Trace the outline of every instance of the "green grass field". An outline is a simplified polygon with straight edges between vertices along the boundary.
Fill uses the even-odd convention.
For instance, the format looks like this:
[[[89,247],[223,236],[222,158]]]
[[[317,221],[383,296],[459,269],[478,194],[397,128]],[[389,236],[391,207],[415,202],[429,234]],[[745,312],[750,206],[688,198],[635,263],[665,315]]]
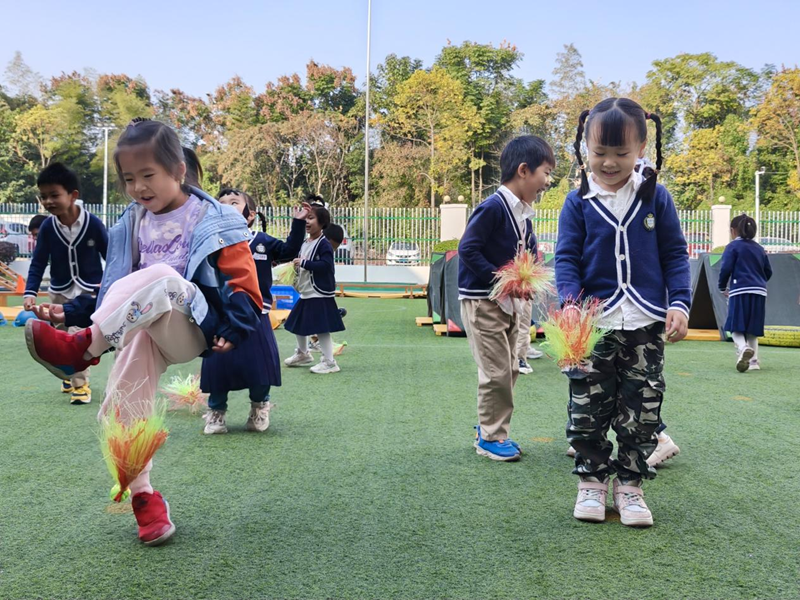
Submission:
[[[565,453],[566,380],[547,359],[536,361],[534,374],[519,378],[513,432],[525,453],[520,463],[495,463],[474,454],[476,369],[464,338],[437,338],[429,328],[416,328],[413,317],[425,314],[425,301],[346,299],[348,331],[335,337],[348,342],[338,375],[316,376],[304,370],[284,370],[284,387],[274,390],[272,424],[265,436],[243,432],[248,406],[244,392],[232,395],[228,436],[203,436],[200,417],[176,412],[169,417],[170,439],[157,456],[152,482],[169,499],[178,531],[171,543],[156,549],[140,545],[129,505],[114,505],[107,500],[112,483],[99,452],[96,413],[111,360],[107,356],[93,374],[94,404],[74,407],[58,391],[59,382],[28,357],[21,329],[0,328],[3,391],[0,407],[0,598],[489,598],[795,598],[800,596],[800,518],[798,462],[800,414],[800,349],[766,348],[761,350],[762,372],[736,374],[731,344],[684,342],[667,350],[667,399],[662,413],[682,451],[645,488],[656,526],[645,530],[629,529],[612,519],[602,525],[579,522],[571,517],[577,482]],[[277,332],[283,358],[293,350],[293,337],[282,329]],[[170,370],[170,374],[197,372],[197,362]]]

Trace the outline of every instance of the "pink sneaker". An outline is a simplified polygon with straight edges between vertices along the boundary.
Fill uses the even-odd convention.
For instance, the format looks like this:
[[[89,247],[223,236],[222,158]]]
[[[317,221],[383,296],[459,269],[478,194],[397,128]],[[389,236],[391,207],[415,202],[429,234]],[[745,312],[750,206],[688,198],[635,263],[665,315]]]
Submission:
[[[646,527],[654,525],[652,515],[644,500],[641,487],[633,486],[620,485],[618,479],[614,479],[613,488],[614,509],[619,513],[622,524],[628,526]]]
[[[658,435],[657,447],[647,460],[647,464],[650,466],[655,467],[662,465],[665,461],[676,456],[680,453],[680,449],[674,442],[669,435],[662,433]]]
[[[578,485],[578,494],[573,512],[573,516],[577,519],[585,521],[598,522],[603,522],[605,518],[606,501],[608,490],[608,482],[604,483],[588,482],[580,481]]]

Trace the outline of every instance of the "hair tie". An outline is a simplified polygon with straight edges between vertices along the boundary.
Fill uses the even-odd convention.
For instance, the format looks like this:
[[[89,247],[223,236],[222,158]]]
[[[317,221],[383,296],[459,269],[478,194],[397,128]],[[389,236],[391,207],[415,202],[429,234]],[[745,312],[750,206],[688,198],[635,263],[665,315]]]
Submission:
[[[150,119],[142,117],[137,117],[133,119],[132,119],[130,123],[129,124],[130,127],[134,127],[138,124],[143,122],[150,121]]]
[[[585,171],[586,167],[584,164],[580,164],[578,168],[582,171]]]
[[[651,113],[645,111],[645,116],[646,120],[651,118]]]

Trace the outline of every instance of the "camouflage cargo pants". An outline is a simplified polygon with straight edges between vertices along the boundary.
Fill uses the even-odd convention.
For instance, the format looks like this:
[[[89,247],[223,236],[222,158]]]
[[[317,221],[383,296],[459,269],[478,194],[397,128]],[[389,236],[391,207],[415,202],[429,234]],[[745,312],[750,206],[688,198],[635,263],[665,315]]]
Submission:
[[[655,478],[655,470],[647,465],[646,460],[654,450],[657,442],[655,433],[660,424],[660,413],[665,385],[663,376],[664,354],[664,323],[659,322],[633,331],[616,330],[607,334],[595,347],[588,378],[581,380],[570,380],[569,419],[567,425],[567,439],[576,451],[576,466],[573,472],[586,481],[604,482],[612,473],[617,473],[620,483],[638,485],[642,480]],[[617,458],[611,462],[613,446],[607,437],[608,428],[613,426],[618,442]]]

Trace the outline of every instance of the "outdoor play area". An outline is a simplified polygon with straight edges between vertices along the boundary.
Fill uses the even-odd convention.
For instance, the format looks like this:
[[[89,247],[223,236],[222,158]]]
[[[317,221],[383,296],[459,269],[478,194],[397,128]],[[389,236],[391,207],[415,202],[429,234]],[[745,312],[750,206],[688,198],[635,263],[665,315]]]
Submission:
[[[792,598],[797,595],[800,527],[794,517],[800,480],[795,469],[799,349],[762,346],[760,372],[737,374],[733,368],[736,354],[729,343],[684,341],[668,348],[666,358],[667,391],[663,414],[682,454],[666,463],[646,489],[656,525],[643,531],[624,527],[612,517],[604,524],[583,523],[572,518],[575,483],[565,437],[567,380],[547,357],[533,362],[534,373],[519,378],[513,432],[525,452],[520,462],[504,464],[477,458],[474,449],[475,366],[464,337],[435,336],[430,326],[416,327],[416,318],[429,315],[426,299],[339,299],[348,312],[346,330],[335,338],[349,343],[337,359],[343,370],[337,376],[316,377],[303,369],[284,370],[284,384],[273,396],[272,424],[266,436],[245,432],[246,391],[232,394],[228,436],[203,436],[203,419],[186,411],[168,413],[169,440],[159,453],[158,487],[168,494],[179,530],[172,542],[155,550],[140,544],[128,502],[99,508],[112,485],[99,451],[96,405],[68,406],[48,373],[34,365],[25,350],[22,328],[0,327],[0,361],[4,366],[0,442],[4,454],[0,471],[0,598],[474,597],[586,597],[586,580],[572,576],[578,570],[591,579],[592,597]],[[282,356],[290,355],[295,338],[280,327],[276,332]],[[94,369],[94,387],[103,389],[111,360]],[[199,362],[171,369],[165,378],[199,372]]]

